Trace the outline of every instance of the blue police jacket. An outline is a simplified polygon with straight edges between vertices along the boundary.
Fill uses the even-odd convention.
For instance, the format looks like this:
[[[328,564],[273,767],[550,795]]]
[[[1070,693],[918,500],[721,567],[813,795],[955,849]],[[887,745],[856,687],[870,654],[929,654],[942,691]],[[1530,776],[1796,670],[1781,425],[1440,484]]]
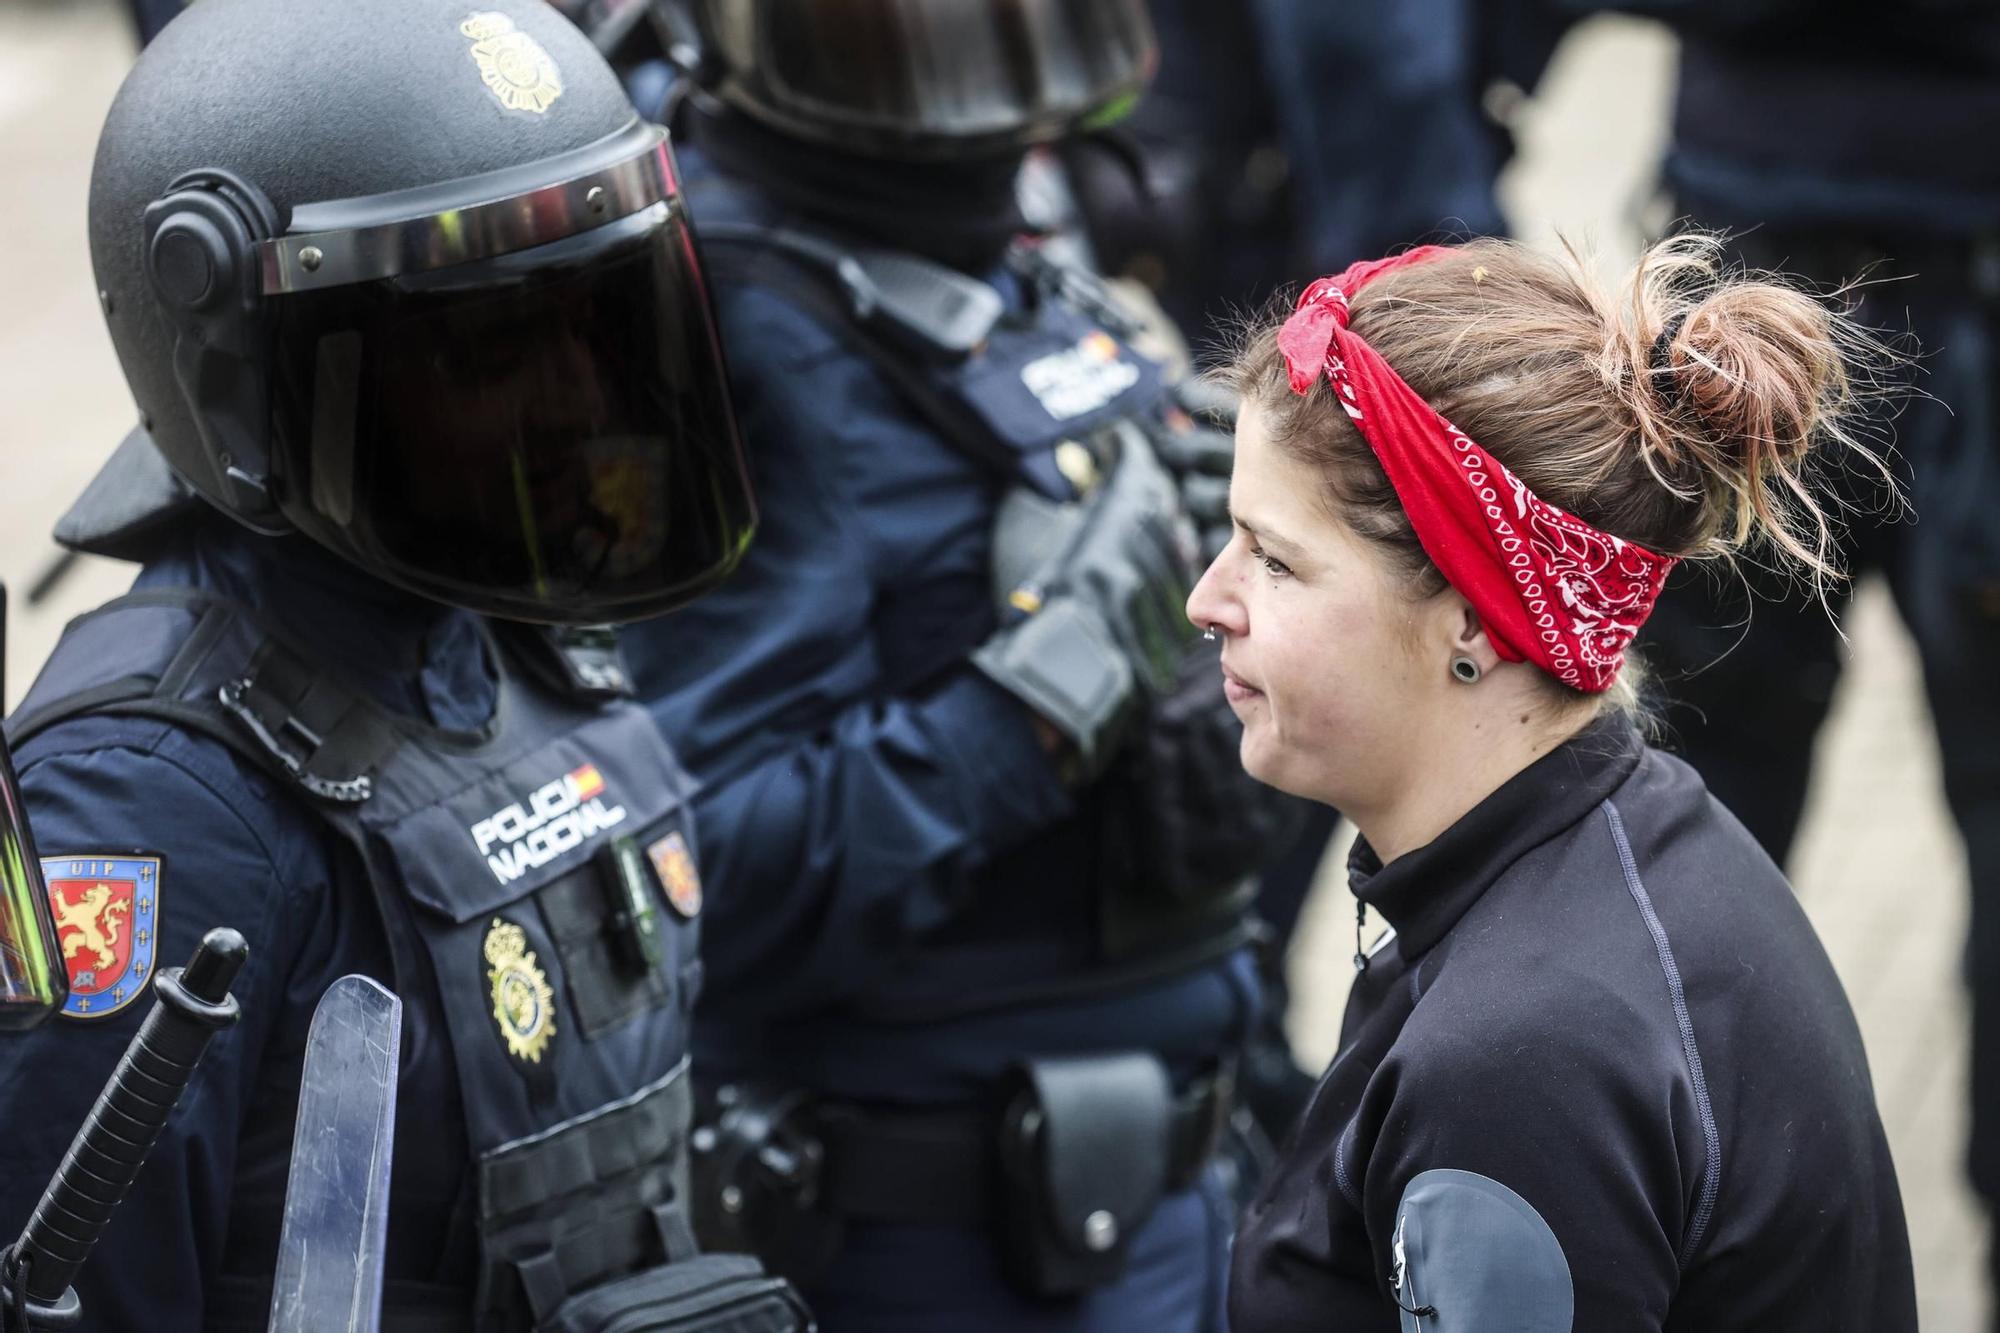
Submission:
[[[335,978],[355,971],[395,984],[374,898],[354,858],[270,778],[221,744],[160,721],[88,716],[56,725],[23,745],[17,757],[25,804],[44,860],[157,857],[149,930],[134,930],[135,966],[183,965],[208,928],[231,925],[249,940],[249,958],[234,987],[243,1016],[212,1048],[77,1284],[89,1328],[187,1330],[204,1327],[204,1296],[228,1288],[232,1274],[268,1280],[275,1258],[308,1023],[320,995]],[[492,712],[497,685],[473,616],[419,600],[367,578],[300,539],[258,538],[220,518],[203,517],[181,528],[139,576],[136,587],[188,587],[225,595],[270,615],[387,709],[440,725],[475,728]],[[144,984],[0,1045],[0,1227],[11,1235],[24,1221],[151,1001]],[[437,1280],[470,1274],[472,1234],[452,1210],[470,1166],[450,1060],[405,1059],[397,1118],[388,1278]],[[423,1016],[414,1013],[405,1056],[423,1039]]]
[[[757,539],[731,581],[694,605],[624,632],[637,689],[703,786],[695,805],[711,889],[703,939],[706,985],[696,1024],[696,1070],[712,1076],[766,1069],[829,1094],[862,1099],[976,1099],[1022,1056],[1151,1048],[1182,1072],[1204,1065],[1241,1037],[1256,1005],[1253,970],[1242,952],[1186,969],[1099,986],[1093,877],[1101,832],[1096,794],[1065,789],[1024,708],[966,660],[996,626],[989,537],[1005,482],[918,416],[864,353],[792,288],[810,278],[759,281],[726,267],[713,274],[719,324],[762,518]],[[774,203],[688,152],[682,157],[699,223],[774,223]],[[1015,311],[1025,296],[1004,274],[992,280]],[[1005,992],[1040,994],[1017,1004],[981,1003]]]

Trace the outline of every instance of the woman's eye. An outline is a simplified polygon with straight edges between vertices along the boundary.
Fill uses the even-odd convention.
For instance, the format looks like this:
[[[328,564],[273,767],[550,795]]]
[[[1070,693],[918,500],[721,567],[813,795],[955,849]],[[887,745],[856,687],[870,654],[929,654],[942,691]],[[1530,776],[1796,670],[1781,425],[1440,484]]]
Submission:
[[[1273,577],[1281,577],[1288,576],[1291,572],[1285,564],[1273,557],[1268,556],[1262,549],[1252,546],[1250,552],[1265,568]]]

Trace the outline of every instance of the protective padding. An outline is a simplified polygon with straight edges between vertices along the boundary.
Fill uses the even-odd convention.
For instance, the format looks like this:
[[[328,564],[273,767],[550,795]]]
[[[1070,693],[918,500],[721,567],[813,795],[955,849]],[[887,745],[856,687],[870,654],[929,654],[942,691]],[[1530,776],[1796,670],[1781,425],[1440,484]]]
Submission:
[[[1570,1333],[1575,1299],[1567,1258],[1550,1227],[1527,1201],[1502,1183],[1472,1172],[1434,1168],[1412,1179],[1399,1204],[1394,1248],[1396,1297],[1403,1310],[1400,1326],[1407,1333]]]

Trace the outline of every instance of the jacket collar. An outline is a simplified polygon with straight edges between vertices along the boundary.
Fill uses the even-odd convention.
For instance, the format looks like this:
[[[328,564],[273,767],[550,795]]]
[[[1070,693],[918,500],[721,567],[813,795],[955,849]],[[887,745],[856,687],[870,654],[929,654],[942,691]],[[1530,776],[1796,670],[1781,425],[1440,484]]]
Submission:
[[[430,601],[384,583],[297,535],[274,537],[256,535],[203,504],[161,533],[135,587],[195,587],[231,598],[265,614],[297,639],[313,661],[389,710],[449,730],[472,731],[486,723],[498,701],[498,664],[490,659],[487,640],[474,613]]]
[[[1616,711],[1596,719],[1569,740],[1512,777],[1432,841],[1384,865],[1365,839],[1357,840],[1349,858],[1350,885],[1358,900],[1377,910],[1396,931],[1402,957],[1413,960],[1432,948],[1502,874],[1524,855],[1581,821],[1631,774],[1646,747],[1629,719]]]

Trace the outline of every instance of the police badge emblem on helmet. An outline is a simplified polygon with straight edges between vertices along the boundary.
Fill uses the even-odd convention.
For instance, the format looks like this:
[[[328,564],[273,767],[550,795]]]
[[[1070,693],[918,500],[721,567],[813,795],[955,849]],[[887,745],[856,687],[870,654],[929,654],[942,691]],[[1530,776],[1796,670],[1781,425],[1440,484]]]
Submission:
[[[544,114],[563,92],[559,69],[543,47],[531,35],[517,30],[511,18],[497,12],[485,11],[471,14],[459,25],[461,33],[474,41],[470,51],[488,88],[506,109]]]
[[[484,940],[483,953],[488,965],[494,1017],[511,1056],[538,1064],[555,1032],[554,991],[533,952],[527,949],[525,932],[519,925],[495,917]]]

